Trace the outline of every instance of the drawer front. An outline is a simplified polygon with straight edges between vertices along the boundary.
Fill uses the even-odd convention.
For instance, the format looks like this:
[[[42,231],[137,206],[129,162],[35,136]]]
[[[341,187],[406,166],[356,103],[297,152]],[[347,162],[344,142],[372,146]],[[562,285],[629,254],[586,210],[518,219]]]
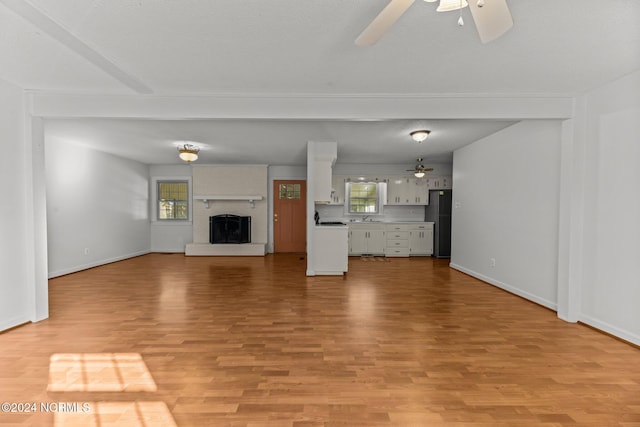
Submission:
[[[408,231],[410,230],[411,226],[412,225],[402,224],[388,224],[387,227],[387,231],[389,232]]]
[[[408,257],[409,255],[409,248],[407,247],[387,247],[385,250],[385,256],[388,257]]]
[[[357,230],[384,230],[386,229],[384,224],[366,223],[349,223],[348,225],[350,229]]]
[[[404,248],[408,248],[408,240],[406,239],[387,239],[386,246],[388,248],[396,248],[400,247]]]
[[[408,239],[409,237],[409,232],[407,231],[387,231],[387,239]]]
[[[425,230],[432,227],[431,225],[415,225],[417,226],[412,226],[412,230]]]

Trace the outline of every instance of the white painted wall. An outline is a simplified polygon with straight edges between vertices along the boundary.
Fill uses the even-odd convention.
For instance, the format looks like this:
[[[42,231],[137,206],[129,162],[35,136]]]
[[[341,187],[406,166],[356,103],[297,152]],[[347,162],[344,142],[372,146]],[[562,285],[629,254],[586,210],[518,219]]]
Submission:
[[[1,202],[0,219],[0,331],[31,320],[31,314],[33,303],[30,299],[30,289],[33,285],[32,273],[28,268],[28,260],[33,256],[28,252],[27,241],[29,235],[27,222],[31,216],[28,205],[27,195],[28,177],[31,169],[26,165],[32,161],[27,155],[24,131],[25,124],[23,118],[25,109],[22,89],[0,80],[0,148],[3,154],[0,158],[0,177],[5,184],[3,188],[4,195]]]
[[[45,137],[45,155],[47,186],[47,201],[49,276],[53,277],[100,265],[150,252],[149,199],[149,166],[108,154],[78,144]]]
[[[154,183],[158,180],[173,179],[186,179],[191,180],[192,174],[192,170],[191,165],[150,165],[150,212],[151,223],[150,232],[151,252],[184,253],[186,244],[192,243],[193,237],[193,229],[192,220],[186,221],[157,221],[156,204],[156,197],[157,191]],[[192,213],[193,204],[189,207]]]
[[[556,308],[557,298],[558,223],[561,121],[524,121],[455,151],[453,166],[453,187],[454,207],[452,215],[452,267],[551,308]],[[491,267],[491,258],[495,259],[495,267]]]
[[[580,260],[582,280],[581,292],[581,312],[579,320],[640,345],[640,141],[640,70],[630,75],[590,92],[580,100],[585,106],[580,122],[584,124],[585,146],[585,189],[583,213],[583,254]]]

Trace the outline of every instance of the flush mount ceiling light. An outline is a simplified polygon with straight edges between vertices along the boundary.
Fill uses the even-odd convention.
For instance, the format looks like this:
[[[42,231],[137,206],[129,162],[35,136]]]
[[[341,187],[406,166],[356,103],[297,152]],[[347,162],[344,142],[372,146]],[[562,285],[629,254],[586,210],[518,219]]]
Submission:
[[[414,141],[421,143],[422,142],[427,139],[431,131],[427,130],[417,130],[412,132],[411,131],[410,135]]]
[[[179,153],[179,158],[184,161],[188,163],[192,162],[198,159],[198,155],[200,148],[192,144],[183,144],[177,147]]]

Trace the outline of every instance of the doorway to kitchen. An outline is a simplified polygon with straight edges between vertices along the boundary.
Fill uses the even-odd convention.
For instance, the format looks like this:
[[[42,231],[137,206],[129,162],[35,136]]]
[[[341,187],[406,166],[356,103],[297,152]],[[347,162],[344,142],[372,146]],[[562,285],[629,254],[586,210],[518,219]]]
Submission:
[[[274,212],[273,219],[274,241],[274,252],[278,253],[287,252],[306,252],[306,181],[302,180],[274,180]]]

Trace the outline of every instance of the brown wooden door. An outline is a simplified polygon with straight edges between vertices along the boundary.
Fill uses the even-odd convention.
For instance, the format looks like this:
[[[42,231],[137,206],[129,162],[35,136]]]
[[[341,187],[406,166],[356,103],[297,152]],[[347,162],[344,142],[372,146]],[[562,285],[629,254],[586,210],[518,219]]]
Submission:
[[[274,252],[306,252],[306,182],[303,180],[274,180]]]

